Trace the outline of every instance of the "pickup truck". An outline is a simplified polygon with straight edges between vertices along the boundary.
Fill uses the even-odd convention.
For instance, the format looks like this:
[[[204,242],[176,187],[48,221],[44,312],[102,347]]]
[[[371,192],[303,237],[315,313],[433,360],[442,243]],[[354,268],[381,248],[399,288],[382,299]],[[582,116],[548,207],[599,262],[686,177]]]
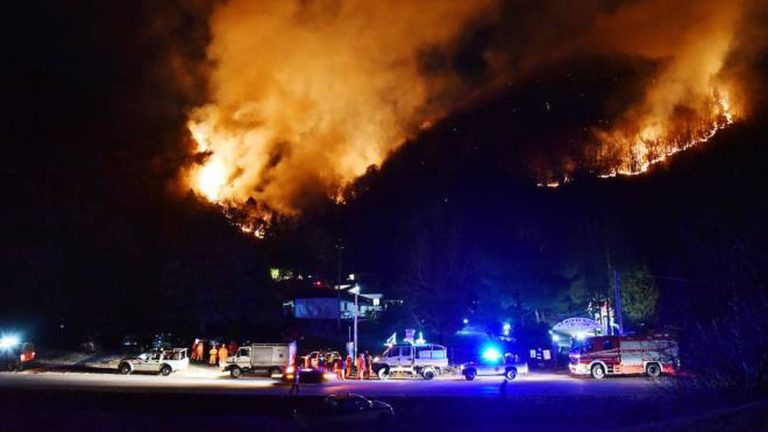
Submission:
[[[122,359],[119,364],[118,369],[121,374],[126,375],[135,372],[152,372],[161,374],[167,376],[174,372],[187,369],[189,364],[188,350],[185,348],[167,349],[157,350],[135,356]]]

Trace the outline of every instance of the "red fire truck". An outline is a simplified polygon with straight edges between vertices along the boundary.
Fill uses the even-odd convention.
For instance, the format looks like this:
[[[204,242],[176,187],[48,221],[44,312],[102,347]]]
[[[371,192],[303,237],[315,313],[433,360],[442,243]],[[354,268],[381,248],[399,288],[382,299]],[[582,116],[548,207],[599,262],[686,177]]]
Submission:
[[[628,336],[599,336],[591,337],[574,344],[569,355],[570,361],[569,368],[571,373],[579,375],[590,375],[596,379],[601,379],[608,375],[618,375],[645,374],[651,377],[657,377],[663,374],[675,374],[679,367],[678,348],[677,343],[667,335],[656,335],[648,337]]]

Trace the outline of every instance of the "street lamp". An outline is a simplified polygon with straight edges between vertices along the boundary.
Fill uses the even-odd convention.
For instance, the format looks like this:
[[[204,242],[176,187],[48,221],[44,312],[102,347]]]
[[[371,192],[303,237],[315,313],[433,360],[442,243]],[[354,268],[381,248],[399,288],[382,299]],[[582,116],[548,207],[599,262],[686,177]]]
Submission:
[[[341,267],[342,251],[344,248],[341,238],[337,238],[337,241],[335,247],[337,251],[337,306],[338,310],[337,317],[337,331],[340,331],[341,325]]]

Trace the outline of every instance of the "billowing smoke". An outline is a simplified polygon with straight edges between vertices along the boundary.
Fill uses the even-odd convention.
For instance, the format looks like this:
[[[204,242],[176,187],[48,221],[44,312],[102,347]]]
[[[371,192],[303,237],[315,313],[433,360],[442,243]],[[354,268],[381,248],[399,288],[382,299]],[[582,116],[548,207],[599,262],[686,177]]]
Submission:
[[[214,37],[208,51],[217,68],[211,77],[210,103],[190,113],[190,128],[201,152],[209,152],[204,164],[190,172],[194,187],[210,200],[238,205],[253,199],[261,206],[282,213],[293,214],[343,184],[364,173],[369,166],[380,162],[424,121],[441,114],[444,108],[430,102],[447,83],[441,83],[446,77],[428,78],[421,73],[421,51],[430,47],[448,44],[468,21],[487,8],[490,2],[450,1],[437,7],[427,2],[397,1],[391,2],[278,0],[254,2],[246,0],[233,0],[220,7],[210,20]]]
[[[641,58],[657,65],[640,95],[607,124],[593,129],[593,140],[584,144],[583,164],[602,175],[634,174],[676,152],[708,139],[718,130],[748,114],[747,92],[740,81],[750,66],[733,58],[750,40],[738,37],[752,8],[747,0],[704,0],[677,2],[662,0],[588,0],[577,2],[562,0],[409,1],[319,0],[262,1],[232,0],[221,5],[210,18],[213,40],[207,51],[215,67],[210,77],[209,103],[191,111],[189,124],[201,161],[183,173],[193,188],[210,201],[262,215],[270,213],[297,214],[317,199],[335,195],[339,188],[382,160],[405,139],[452,110],[474,92],[488,92],[548,64],[570,58],[591,55]]]
[[[542,2],[510,1],[503,4],[501,18],[493,26],[498,37],[488,50],[494,75],[508,80],[511,72],[519,74],[533,73],[539,67],[566,59],[592,55],[641,60],[655,64],[654,72],[647,77],[639,97],[622,103],[623,111],[592,129],[593,140],[583,143],[583,152],[578,163],[553,169],[561,177],[550,184],[557,185],[575,165],[601,175],[636,174],[675,153],[704,141],[745,114],[745,97],[737,95],[732,76],[727,76],[727,60],[737,44],[738,30],[748,8],[742,0],[725,2],[714,0],[671,2],[660,0],[594,0],[575,3],[559,0],[546,0]]]
[[[607,48],[657,60],[662,66],[649,83],[641,100],[632,106],[606,131],[600,131],[599,168],[610,173],[632,174],[645,171],[650,164],[662,160],[671,154],[707,139],[719,129],[734,121],[738,110],[734,103],[730,84],[721,77],[727,56],[734,42],[735,31],[743,6],[739,0],[725,2],[719,1],[671,2],[656,1],[634,2],[608,16],[597,20],[595,30],[597,40]]]

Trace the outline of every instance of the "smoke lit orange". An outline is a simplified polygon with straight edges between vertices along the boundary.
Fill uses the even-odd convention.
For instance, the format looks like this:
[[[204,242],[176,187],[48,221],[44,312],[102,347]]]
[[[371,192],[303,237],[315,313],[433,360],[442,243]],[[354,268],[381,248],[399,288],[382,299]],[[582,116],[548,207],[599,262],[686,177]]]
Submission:
[[[372,2],[362,0],[262,1],[232,0],[219,6],[210,21],[213,39],[207,51],[215,65],[210,81],[209,103],[191,110],[188,124],[201,163],[186,170],[183,179],[203,198],[218,205],[245,232],[263,234],[264,221],[274,214],[297,215],[320,198],[344,202],[339,190],[375,165],[420,129],[428,128],[462,101],[444,96],[457,85],[458,76],[425,74],[420,57],[425,49],[455,44],[473,21],[484,18],[500,26],[501,6],[496,0],[423,2],[404,1]],[[515,69],[530,70],[547,61],[594,54],[643,57],[659,64],[658,72],[648,82],[641,99],[634,102],[607,127],[592,129],[595,145],[587,145],[581,165],[601,176],[636,175],[674,154],[711,138],[717,131],[736,121],[743,112],[723,74],[745,3],[704,0],[677,5],[664,0],[622,3],[615,11],[597,0],[586,0],[573,6],[581,12],[572,16],[581,20],[555,39],[537,32],[546,22],[520,38],[536,46],[538,36],[554,48],[547,55],[521,47],[488,46],[482,56],[488,63],[486,86],[513,80]],[[555,187],[563,182],[563,178],[543,180],[542,185]],[[542,17],[558,8],[548,8],[544,0]]]

